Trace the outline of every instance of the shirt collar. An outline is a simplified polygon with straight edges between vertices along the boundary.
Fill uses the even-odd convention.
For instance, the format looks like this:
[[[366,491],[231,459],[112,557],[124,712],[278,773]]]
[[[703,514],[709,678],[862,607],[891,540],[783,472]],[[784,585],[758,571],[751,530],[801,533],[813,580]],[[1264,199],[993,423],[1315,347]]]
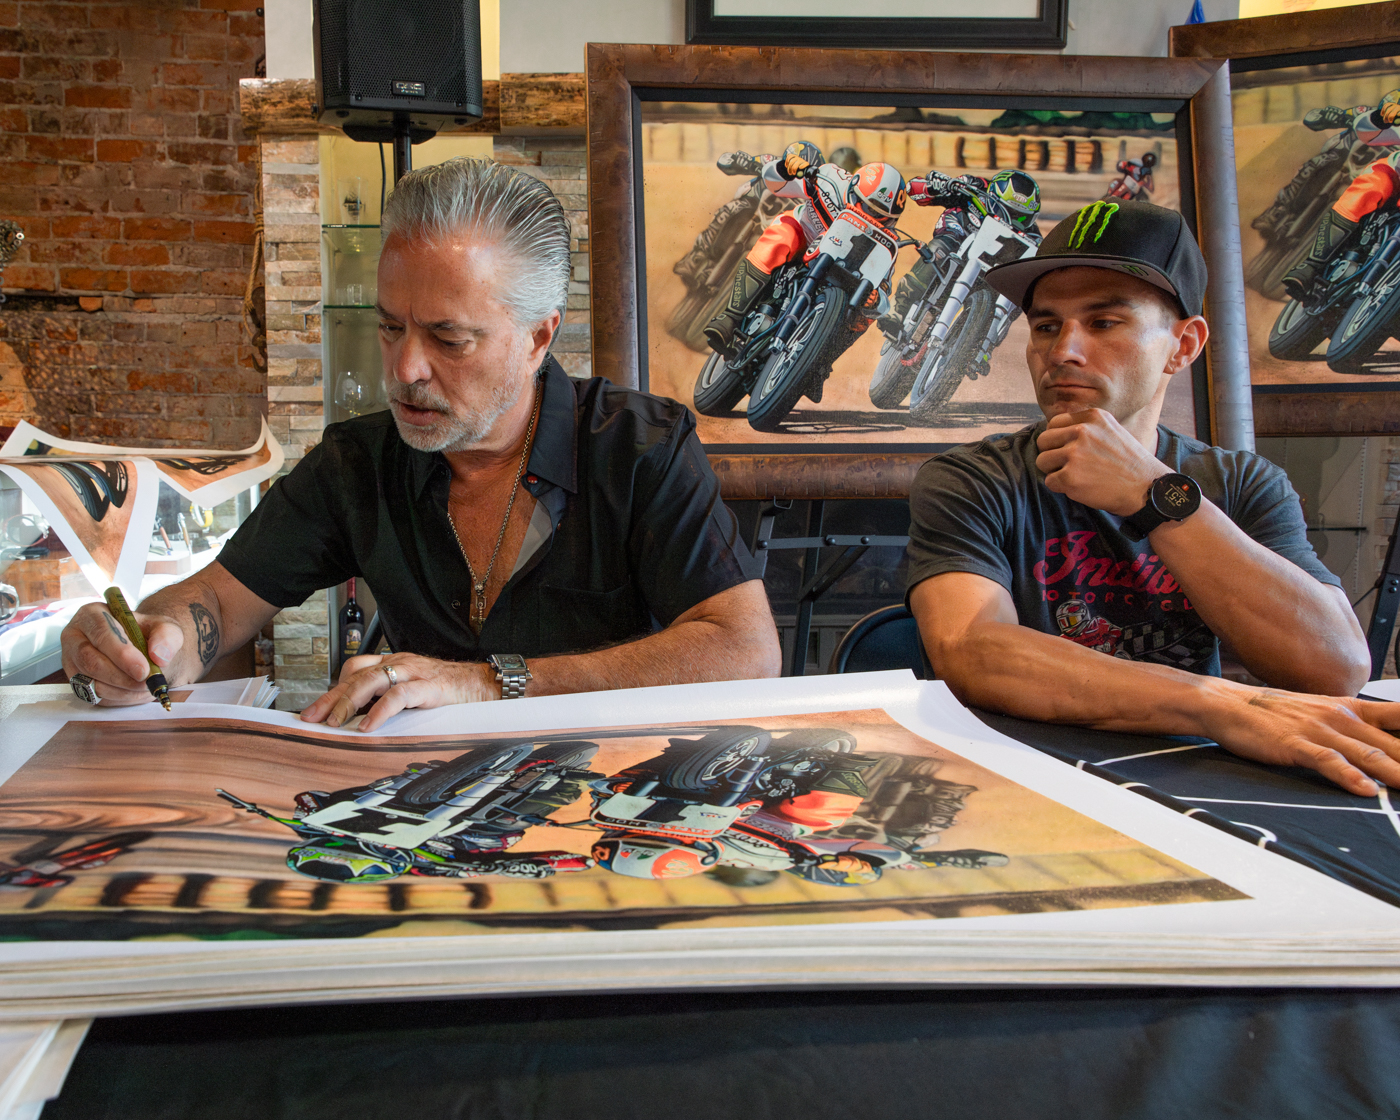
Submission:
[[[542,398],[536,433],[527,466],[527,473],[562,488],[571,493],[578,493],[576,446],[577,440],[576,395],[568,375],[550,354],[545,361],[542,372]]]
[[[541,372],[542,396],[536,433],[527,466],[527,474],[561,487],[571,493],[578,493],[576,455],[577,427],[575,414],[576,398],[569,376],[550,354],[543,364]],[[395,430],[394,437],[408,456],[411,488],[416,498],[421,498],[428,483],[440,471],[450,476],[450,468],[442,452],[419,452],[402,441]]]

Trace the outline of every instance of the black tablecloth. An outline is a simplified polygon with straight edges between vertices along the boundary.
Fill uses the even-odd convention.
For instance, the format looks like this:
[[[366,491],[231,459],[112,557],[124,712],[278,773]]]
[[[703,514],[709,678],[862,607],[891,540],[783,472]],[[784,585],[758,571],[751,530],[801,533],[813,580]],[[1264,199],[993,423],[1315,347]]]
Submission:
[[[1264,766],[1238,757],[1207,740],[1195,738],[1157,738],[1043,724],[978,711],[979,719],[1005,734],[1071,763],[1082,760],[1107,771],[1121,782],[1141,783],[1190,807],[1202,809],[1237,826],[1250,839],[1400,906],[1400,792],[1383,788],[1377,796],[1364,798],[1349,794],[1309,769]]]
[[[605,1118],[609,1120],[743,1117],[747,1120],[898,1120],[909,1117],[949,1120],[1169,1120],[1222,1118],[1400,1118],[1400,991],[1026,990],[991,991],[694,993],[302,1007],[100,1020],[80,1052],[60,1098],[46,1106],[42,1120],[272,1119]],[[1306,771],[1264,768],[1202,742],[1097,733],[983,715],[989,725],[1070,762],[1081,759],[1245,826],[1241,833],[1383,897],[1400,897],[1400,822],[1387,797],[1353,798]]]

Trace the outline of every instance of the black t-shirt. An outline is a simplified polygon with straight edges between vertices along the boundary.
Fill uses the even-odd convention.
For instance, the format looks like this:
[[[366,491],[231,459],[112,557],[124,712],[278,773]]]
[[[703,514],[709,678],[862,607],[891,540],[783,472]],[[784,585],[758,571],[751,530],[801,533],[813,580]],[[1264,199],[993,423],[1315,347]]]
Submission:
[[[529,533],[520,563],[490,611],[479,637],[470,630],[471,580],[446,511],[451,468],[442,454],[415,451],[400,439],[390,412],[383,412],[326,427],[322,440],[288,475],[278,481],[218,557],[234,579],[279,608],[299,604],[315,591],[360,576],[373,589],[386,635],[394,649],[445,659],[480,660],[495,652],[536,656],[598,648],[653,632],[711,596],[747,580],[751,562],[685,408],[674,401],[616,387],[603,378],[573,382],[552,358],[547,361],[537,433],[522,484],[539,502],[532,523],[544,525],[533,552]]]
[[[1044,422],[1018,432],[963,446],[933,458],[922,467],[912,489],[908,587],[945,572],[970,572],[992,579],[1010,591],[1021,624],[1114,655],[1217,676],[1220,672],[1218,643],[1145,539],[1135,542],[1120,532],[1121,518],[1077,503],[1046,488],[1035,462]],[[1203,493],[1252,539],[1294,563],[1324,583],[1340,586],[1340,581],[1322,565],[1307,539],[1300,504],[1284,472],[1256,454],[1212,447],[1159,426],[1158,460],[1197,481]]]

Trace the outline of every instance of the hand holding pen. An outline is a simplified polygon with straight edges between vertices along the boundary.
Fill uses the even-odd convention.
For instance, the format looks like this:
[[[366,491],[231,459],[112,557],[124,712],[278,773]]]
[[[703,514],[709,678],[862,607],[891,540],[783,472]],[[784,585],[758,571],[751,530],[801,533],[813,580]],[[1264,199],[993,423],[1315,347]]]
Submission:
[[[149,703],[153,697],[168,707],[169,700],[170,668],[184,643],[182,631],[166,619],[143,614],[138,620],[117,588],[111,588],[105,597],[107,604],[93,603],[80,608],[62,634],[62,664],[76,695],[87,703],[120,706]]]

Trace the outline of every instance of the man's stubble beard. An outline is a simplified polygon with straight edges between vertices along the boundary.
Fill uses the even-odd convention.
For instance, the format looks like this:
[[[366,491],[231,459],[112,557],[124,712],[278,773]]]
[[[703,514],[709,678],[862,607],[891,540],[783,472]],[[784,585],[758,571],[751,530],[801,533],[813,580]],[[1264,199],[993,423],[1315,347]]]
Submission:
[[[427,430],[395,420],[399,435],[411,447],[422,452],[455,452],[468,450],[479,444],[489,435],[500,418],[517,404],[526,387],[533,384],[534,378],[528,374],[519,376],[524,356],[524,346],[513,347],[506,365],[517,375],[493,383],[485,405],[456,415],[452,414],[450,402],[421,381],[403,385],[386,376],[386,390],[390,401],[439,412],[442,419]]]

